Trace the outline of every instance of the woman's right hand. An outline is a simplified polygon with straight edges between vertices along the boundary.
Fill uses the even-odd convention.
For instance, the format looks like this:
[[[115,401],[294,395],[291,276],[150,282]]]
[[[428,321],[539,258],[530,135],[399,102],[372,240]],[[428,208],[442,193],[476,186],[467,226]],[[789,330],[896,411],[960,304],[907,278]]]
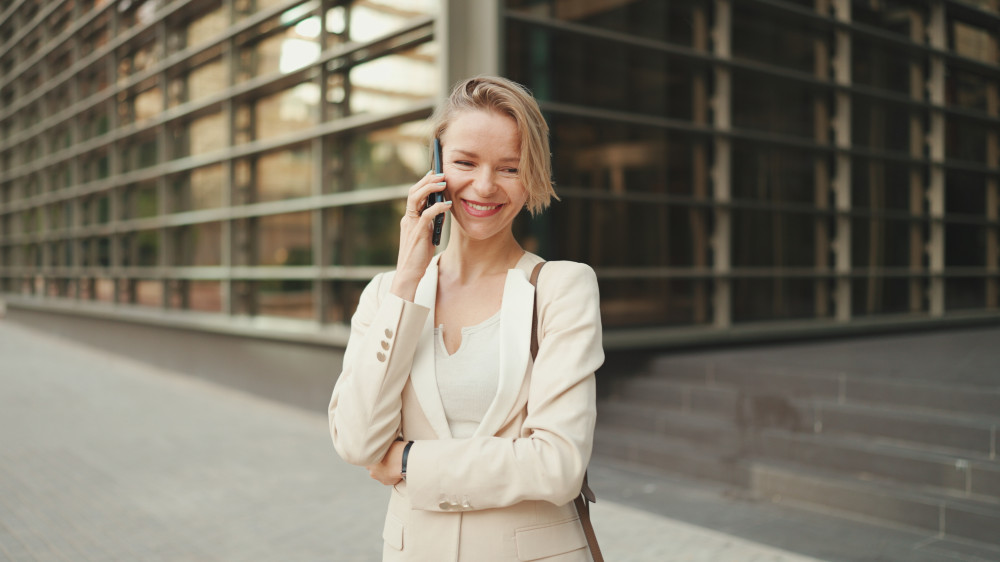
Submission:
[[[427,198],[431,193],[443,191],[446,185],[443,174],[434,174],[430,172],[410,188],[406,206],[406,211],[400,222],[400,241],[396,272],[390,292],[405,300],[413,301],[417,286],[436,251],[432,241],[433,218],[451,208],[452,202],[448,201],[437,203],[430,207],[426,207]]]

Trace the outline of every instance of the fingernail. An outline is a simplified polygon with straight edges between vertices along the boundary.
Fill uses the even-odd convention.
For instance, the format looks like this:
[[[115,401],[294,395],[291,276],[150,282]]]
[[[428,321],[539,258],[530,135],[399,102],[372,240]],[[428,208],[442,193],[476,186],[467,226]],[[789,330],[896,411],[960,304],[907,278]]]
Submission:
[[[452,205],[453,202],[449,200],[443,202],[447,205]]]
[[[446,182],[439,182],[434,185],[442,187],[446,186]]]
[[[443,172],[435,174],[435,176],[440,177],[444,177],[445,174]]]

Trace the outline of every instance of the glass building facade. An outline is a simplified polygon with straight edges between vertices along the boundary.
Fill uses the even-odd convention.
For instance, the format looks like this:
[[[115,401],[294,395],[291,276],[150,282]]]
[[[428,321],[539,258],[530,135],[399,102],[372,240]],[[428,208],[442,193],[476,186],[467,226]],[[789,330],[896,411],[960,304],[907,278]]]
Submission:
[[[559,202],[538,219],[520,218],[515,229],[526,248],[549,258],[591,263],[600,278],[604,324],[612,346],[726,339],[734,334],[780,334],[1000,318],[1000,2],[996,0],[298,0],[65,0],[9,0],[0,10],[0,296],[12,306],[244,333],[315,334],[319,340],[343,344],[347,325],[366,280],[394,265],[405,192],[429,168],[426,119],[453,81],[480,73],[501,73],[531,87],[549,121]]]

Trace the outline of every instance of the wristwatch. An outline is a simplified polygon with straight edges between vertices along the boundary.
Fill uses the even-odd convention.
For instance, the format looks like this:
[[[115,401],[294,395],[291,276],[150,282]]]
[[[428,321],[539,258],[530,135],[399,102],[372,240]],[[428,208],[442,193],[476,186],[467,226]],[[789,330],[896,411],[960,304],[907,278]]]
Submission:
[[[404,448],[402,456],[401,465],[401,475],[403,480],[406,480],[407,468],[407,464],[408,456],[410,449],[414,442],[412,441],[408,441]]]

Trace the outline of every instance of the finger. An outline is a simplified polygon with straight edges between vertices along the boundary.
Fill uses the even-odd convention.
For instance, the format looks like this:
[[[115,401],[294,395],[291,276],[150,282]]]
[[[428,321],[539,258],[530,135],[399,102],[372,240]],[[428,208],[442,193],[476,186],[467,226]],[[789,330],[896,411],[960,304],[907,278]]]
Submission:
[[[425,208],[427,199],[430,194],[443,191],[446,187],[446,182],[442,180],[427,183],[423,185],[417,184],[411,191],[407,199],[407,209],[420,212]]]
[[[451,209],[454,203],[450,200],[437,203],[425,209],[421,214],[421,218],[431,219],[438,215]]]
[[[446,201],[437,203],[425,209],[421,214],[421,221],[431,222],[436,216],[445,212],[452,208],[453,202],[451,201]]]

